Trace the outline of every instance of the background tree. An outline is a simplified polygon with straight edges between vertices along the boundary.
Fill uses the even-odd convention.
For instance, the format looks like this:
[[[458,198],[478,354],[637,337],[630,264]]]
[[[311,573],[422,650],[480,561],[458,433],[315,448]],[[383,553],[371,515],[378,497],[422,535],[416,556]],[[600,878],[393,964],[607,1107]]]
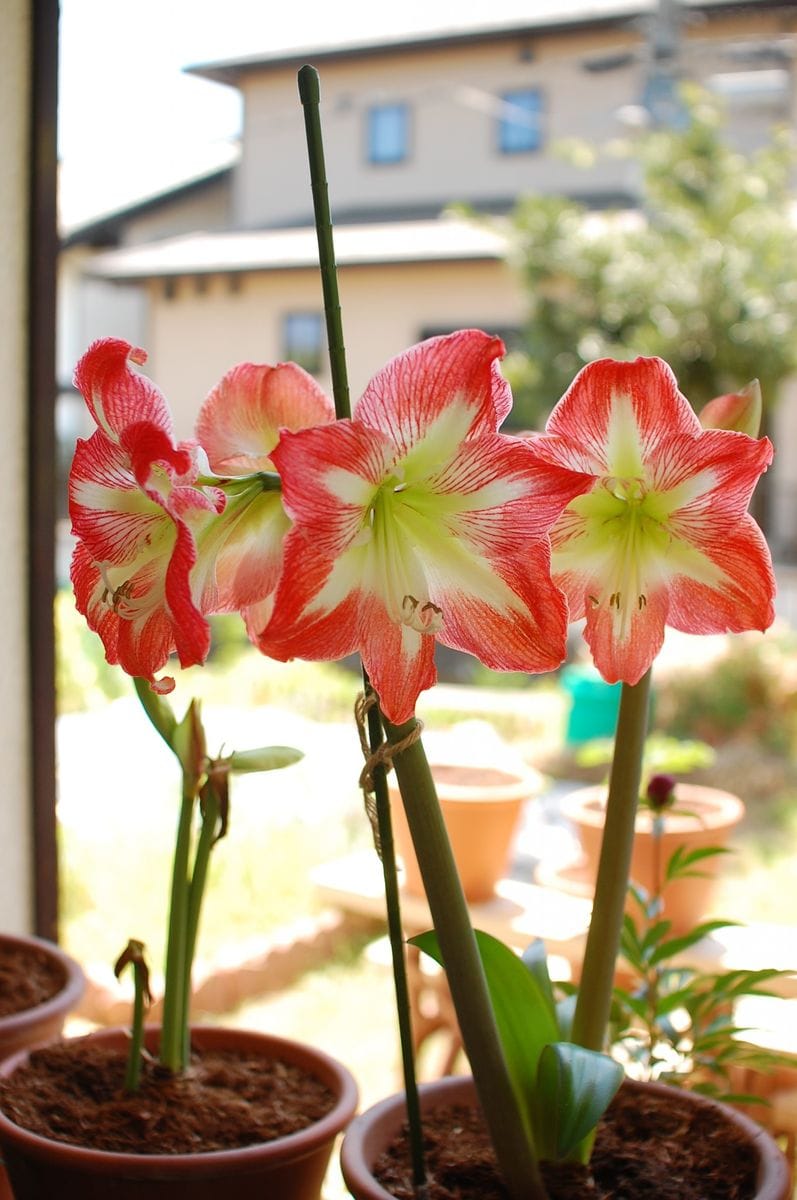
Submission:
[[[513,214],[513,257],[528,287],[528,320],[518,349],[507,366],[516,396],[516,424],[537,428],[583,364],[597,357],[631,358],[639,354],[661,356],[673,367],[681,388],[697,408],[716,395],[737,390],[755,377],[760,380],[766,411],[776,400],[783,380],[797,368],[797,240],[793,218],[792,175],[797,158],[787,131],[775,132],[768,146],[747,155],[729,145],[722,111],[704,92],[685,92],[688,120],[682,129],[646,131],[624,149],[639,165],[641,191],[639,212],[598,215],[562,198],[530,197],[519,202]]]

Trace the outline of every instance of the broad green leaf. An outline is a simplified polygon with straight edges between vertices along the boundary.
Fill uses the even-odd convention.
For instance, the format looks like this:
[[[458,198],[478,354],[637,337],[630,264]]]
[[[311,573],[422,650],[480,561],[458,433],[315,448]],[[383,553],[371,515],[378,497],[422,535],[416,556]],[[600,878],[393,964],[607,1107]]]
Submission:
[[[534,1099],[540,1055],[548,1043],[556,1042],[559,1036],[555,1013],[546,993],[532,973],[513,950],[495,938],[481,931],[476,931],[475,935],[486,978],[501,1043],[521,1110],[536,1144],[537,1132],[534,1126]],[[436,933],[430,931],[411,938],[410,942],[444,966]]]
[[[577,1156],[573,1154],[595,1127],[619,1088],[623,1078],[623,1070],[620,1064],[603,1054],[569,1043],[556,1043],[545,1047],[540,1057],[538,1073],[539,1119],[538,1151],[541,1157],[557,1161],[574,1156],[585,1162],[589,1149],[583,1146]]]
[[[521,954],[521,960],[537,981],[540,987],[547,997],[552,1011],[556,1006],[549,973],[544,941],[540,938],[535,938]]]
[[[577,991],[573,993],[562,998],[556,1004],[556,1015],[559,1032],[559,1038],[563,1041],[570,1041],[577,1000]]]
[[[303,752],[292,748],[280,746],[274,746],[233,752],[230,756],[228,762],[231,770],[238,773],[249,773],[267,771],[282,768],[299,761],[303,756]]]

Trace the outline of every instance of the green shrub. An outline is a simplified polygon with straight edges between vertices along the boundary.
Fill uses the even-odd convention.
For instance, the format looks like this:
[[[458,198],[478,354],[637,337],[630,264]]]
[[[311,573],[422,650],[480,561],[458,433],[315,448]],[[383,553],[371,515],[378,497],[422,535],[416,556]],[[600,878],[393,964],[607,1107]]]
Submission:
[[[714,746],[719,746],[739,736],[756,741],[775,753],[791,756],[797,742],[797,644],[793,635],[770,635],[766,638],[741,636],[731,642],[723,656],[710,664],[682,670],[657,679],[656,725],[663,731],[678,738],[698,738]]]

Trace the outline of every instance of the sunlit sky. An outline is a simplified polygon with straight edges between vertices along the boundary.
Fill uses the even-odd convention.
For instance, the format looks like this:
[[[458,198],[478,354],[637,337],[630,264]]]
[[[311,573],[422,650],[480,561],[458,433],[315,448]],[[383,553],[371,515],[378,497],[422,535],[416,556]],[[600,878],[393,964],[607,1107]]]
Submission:
[[[368,3],[364,0],[172,0],[61,0],[61,47],[59,149],[62,166],[61,219],[67,227],[167,187],[208,165],[240,130],[241,109],[238,91],[185,74],[183,66],[226,58],[443,29],[463,28],[487,20],[508,22],[578,10],[631,6],[635,0],[494,0],[488,9],[470,0],[402,0],[401,5]]]

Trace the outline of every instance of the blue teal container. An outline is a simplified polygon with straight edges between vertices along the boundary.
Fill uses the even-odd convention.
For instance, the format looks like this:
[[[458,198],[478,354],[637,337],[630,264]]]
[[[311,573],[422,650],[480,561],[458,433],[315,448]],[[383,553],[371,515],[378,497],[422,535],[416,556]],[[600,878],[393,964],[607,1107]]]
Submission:
[[[607,684],[592,665],[570,665],[562,670],[561,681],[570,703],[565,736],[566,745],[574,745],[595,738],[612,737],[615,731],[622,684]]]

